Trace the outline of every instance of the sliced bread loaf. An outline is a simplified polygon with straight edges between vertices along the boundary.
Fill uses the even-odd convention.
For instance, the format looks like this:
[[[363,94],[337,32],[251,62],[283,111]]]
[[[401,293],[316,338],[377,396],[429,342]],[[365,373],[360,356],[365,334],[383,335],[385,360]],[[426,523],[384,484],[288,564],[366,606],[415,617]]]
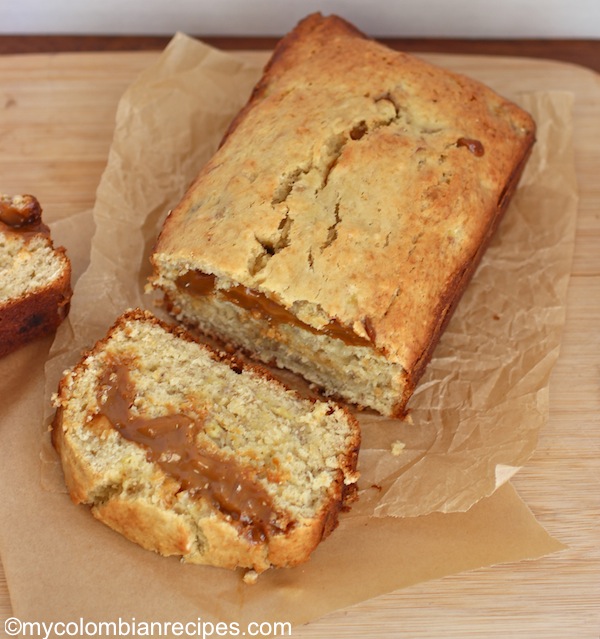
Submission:
[[[279,43],[249,101],[230,126],[219,150],[200,170],[195,181],[167,219],[153,253],[154,285],[164,290],[167,306],[176,318],[250,354],[253,358],[297,372],[329,394],[389,415],[402,415],[443,331],[500,220],[519,179],[535,138],[535,124],[527,113],[482,84],[371,41],[339,17],[310,15]]]
[[[245,567],[259,573],[270,567],[290,566],[306,561],[318,543],[336,527],[339,512],[355,495],[356,467],[360,437],[357,421],[344,409],[333,403],[305,399],[273,379],[263,368],[245,366],[198,343],[182,329],[166,325],[150,314],[138,310],[127,312],[60,382],[52,437],[62,462],[68,488],[74,502],[90,504],[94,516],[139,545],[164,555],[178,555],[188,562],[232,568]]]

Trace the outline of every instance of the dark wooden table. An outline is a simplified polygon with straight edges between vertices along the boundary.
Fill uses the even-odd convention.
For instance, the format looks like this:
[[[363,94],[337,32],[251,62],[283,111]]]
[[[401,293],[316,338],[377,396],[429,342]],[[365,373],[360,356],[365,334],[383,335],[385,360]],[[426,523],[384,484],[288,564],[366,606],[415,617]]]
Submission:
[[[560,39],[531,39],[505,40],[451,39],[428,38],[414,39],[387,38],[380,40],[393,48],[413,52],[455,53],[528,57],[563,61],[587,67],[600,73],[600,40]],[[0,54],[65,52],[70,51],[112,51],[157,50],[164,48],[170,38],[159,36],[72,36],[51,35],[18,36],[0,36]],[[277,41],[275,37],[205,37],[198,35],[204,41],[217,47],[225,49],[271,49]]]

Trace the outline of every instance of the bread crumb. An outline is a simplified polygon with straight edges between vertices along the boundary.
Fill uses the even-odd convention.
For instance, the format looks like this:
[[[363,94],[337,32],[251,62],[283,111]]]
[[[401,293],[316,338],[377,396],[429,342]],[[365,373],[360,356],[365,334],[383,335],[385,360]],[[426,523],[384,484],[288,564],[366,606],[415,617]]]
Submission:
[[[246,571],[243,577],[243,580],[245,584],[249,585],[253,585],[257,583],[258,577],[258,573],[254,570],[250,570]]]
[[[397,456],[399,456],[403,451],[405,447],[405,443],[401,441],[398,440],[392,443],[391,449],[392,455]]]

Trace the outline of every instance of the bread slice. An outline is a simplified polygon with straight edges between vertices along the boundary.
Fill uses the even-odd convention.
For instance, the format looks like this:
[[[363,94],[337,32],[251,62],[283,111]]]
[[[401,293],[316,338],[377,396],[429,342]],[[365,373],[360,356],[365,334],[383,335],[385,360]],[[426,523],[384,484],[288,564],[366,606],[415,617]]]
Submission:
[[[71,297],[71,265],[63,247],[55,248],[51,239],[49,229],[42,221],[42,209],[35,197],[28,195],[10,197],[0,193],[0,357],[4,356],[30,341],[51,334],[67,315]]]
[[[535,125],[529,115],[482,84],[369,40],[341,18],[316,14],[305,19],[279,43],[249,101],[231,125],[222,144],[166,220],[153,254],[154,286],[163,289],[168,306],[178,319],[250,353],[253,357],[295,371],[333,395],[389,415],[401,415],[451,313],[474,270],[516,186],[534,140]]]
[[[306,561],[316,546],[336,527],[339,512],[355,496],[356,466],[360,437],[357,422],[346,410],[332,403],[305,399],[272,379],[264,369],[245,366],[200,344],[181,329],[169,326],[139,309],[122,315],[104,338],[60,381],[52,438],[63,465],[67,487],[74,501],[91,505],[94,516],[139,545],[164,555],[178,555],[188,562],[229,568],[246,567],[259,573],[270,567],[292,566]]]

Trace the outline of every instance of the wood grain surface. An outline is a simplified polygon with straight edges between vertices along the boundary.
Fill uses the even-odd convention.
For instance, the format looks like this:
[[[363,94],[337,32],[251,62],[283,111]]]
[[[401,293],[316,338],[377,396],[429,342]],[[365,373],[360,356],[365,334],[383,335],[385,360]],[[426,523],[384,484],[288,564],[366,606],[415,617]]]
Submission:
[[[550,384],[551,414],[534,456],[512,482],[540,522],[569,549],[540,560],[488,568],[435,581],[373,599],[293,631],[296,637],[462,637],[502,637],[599,639],[600,628],[600,319],[600,77],[578,66],[541,60],[437,54],[429,58],[480,78],[512,77],[517,89],[564,90],[574,93],[575,159],[580,189],[580,202],[575,253],[562,350]],[[119,96],[139,71],[156,59],[157,52],[132,52],[8,55],[0,56],[0,190],[11,193],[36,192],[50,221],[91,207],[110,144],[114,114]],[[3,622],[11,613],[7,584],[0,569],[0,637],[4,636]]]

